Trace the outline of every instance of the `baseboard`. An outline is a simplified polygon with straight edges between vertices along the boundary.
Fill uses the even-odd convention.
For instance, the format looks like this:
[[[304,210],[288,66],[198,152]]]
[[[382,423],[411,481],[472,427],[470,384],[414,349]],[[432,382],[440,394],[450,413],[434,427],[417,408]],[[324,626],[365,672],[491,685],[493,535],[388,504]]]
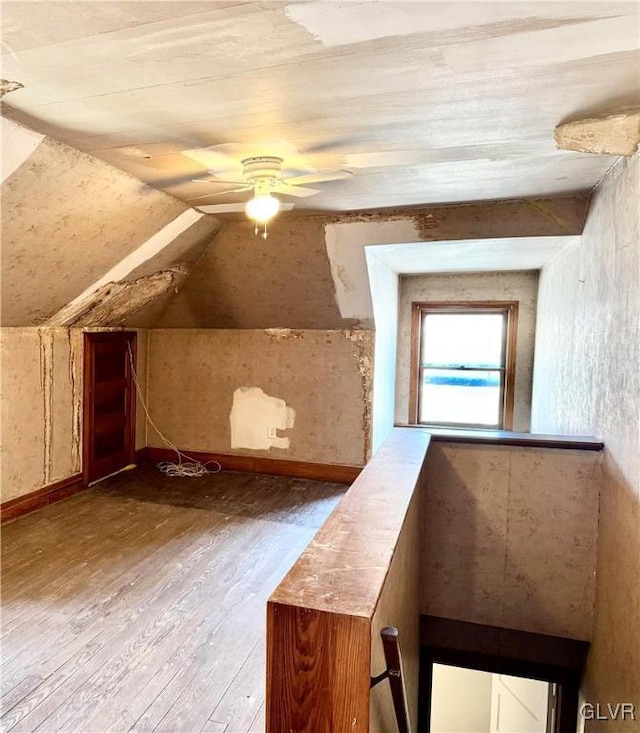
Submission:
[[[149,462],[149,453],[148,455],[149,448],[146,447],[135,451],[135,461],[136,465],[141,465],[145,464]]]
[[[85,488],[82,474],[78,473],[19,497],[6,501],[0,505],[0,519],[2,523],[12,520],[43,507],[57,502],[81,491]]]
[[[214,461],[218,462],[224,470],[238,471],[276,475],[347,484],[351,484],[357,478],[361,471],[362,467],[332,464],[324,464],[266,458],[262,457],[212,453],[197,451],[186,450],[181,452],[203,463]],[[173,449],[148,447],[145,458],[152,463],[176,460],[176,455]]]

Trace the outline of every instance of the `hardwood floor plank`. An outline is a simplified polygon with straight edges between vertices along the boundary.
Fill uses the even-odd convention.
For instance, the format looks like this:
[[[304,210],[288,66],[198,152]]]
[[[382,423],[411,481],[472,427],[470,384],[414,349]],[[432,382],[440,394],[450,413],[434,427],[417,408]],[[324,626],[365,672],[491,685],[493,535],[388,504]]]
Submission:
[[[157,549],[141,557],[136,549],[133,553],[129,543],[123,541],[122,546],[128,548],[128,553],[118,562],[122,555],[119,551],[109,555],[109,569],[99,568],[85,583],[80,595],[93,601],[85,604],[61,602],[61,608],[51,613],[51,608],[57,609],[54,599],[47,593],[39,603],[41,616],[38,620],[38,628],[49,635],[49,651],[60,650],[68,640],[77,640],[84,629],[93,636],[95,632],[95,618],[106,617],[113,611],[114,606],[126,607],[129,598],[140,598],[147,588],[161,588],[166,581],[161,569],[166,568],[166,557],[164,553],[168,551],[179,552],[179,543],[182,536],[187,536],[185,551],[190,551],[189,531],[193,527],[194,517],[183,517],[176,521],[171,532],[156,530]],[[33,635],[30,625],[15,631],[12,637],[3,646],[7,664],[12,660],[14,664],[21,660],[12,656],[13,646],[27,659],[34,658],[32,647],[38,644],[38,637]],[[211,522],[225,522],[220,515],[211,514]],[[158,565],[151,574],[147,569],[148,562],[154,562]],[[134,525],[131,533],[137,533],[139,529]],[[32,642],[25,641],[24,634]],[[43,661],[40,653],[37,661]]]
[[[252,577],[247,578],[239,606],[229,610],[222,622],[222,626],[208,640],[207,644],[214,652],[213,656],[207,647],[194,646],[190,657],[183,660],[177,673],[154,701],[151,709],[143,714],[134,727],[136,731],[192,730],[208,718],[229,685],[258,638],[265,636],[266,631],[264,610],[268,597],[307,543],[309,538],[305,537],[292,545],[293,537],[280,548],[283,553],[283,561],[266,576],[262,573],[252,573]],[[198,636],[192,640],[198,643],[202,638]],[[275,560],[272,549],[269,555]],[[258,550],[263,544],[255,545]]]
[[[224,638],[219,643],[217,639],[221,627],[242,610],[242,606],[249,601],[253,609],[256,600],[252,595],[252,585],[275,587],[277,580],[286,571],[279,565],[275,574],[272,569],[276,559],[273,551],[267,556],[263,553],[256,552],[262,540],[260,529],[253,522],[254,531],[252,537],[252,546],[239,552],[231,551],[230,558],[242,554],[245,560],[238,568],[242,573],[226,595],[219,581],[213,578],[208,588],[202,589],[209,601],[201,610],[210,609],[214,604],[219,610],[218,619],[205,618],[205,628],[214,628],[215,633],[204,648],[202,629],[193,634],[193,619],[189,619],[189,623],[183,623],[180,633],[176,634],[176,648],[166,644],[149,650],[142,660],[132,663],[120,677],[120,688],[110,691],[108,698],[117,701],[103,706],[101,711],[85,721],[84,726],[86,730],[103,730],[112,728],[111,717],[115,709],[124,705],[122,715],[132,724],[138,720],[134,713],[154,692],[167,694],[165,688],[171,683],[175,686],[176,682],[174,678],[177,664],[186,665],[186,646],[194,653],[203,648],[206,656],[218,655],[222,657],[229,654],[228,643]],[[157,712],[160,702],[155,694],[150,700]],[[128,690],[140,690],[134,700],[129,698]],[[173,648],[176,659],[167,660],[168,654]],[[151,676],[151,672],[159,668],[164,674]],[[264,603],[270,593],[263,589]],[[274,575],[268,584],[269,573]],[[142,708],[140,715],[147,709]],[[272,531],[270,527],[265,530]]]
[[[201,733],[233,733],[233,730],[228,730],[228,725],[215,721],[207,720],[200,732]]]
[[[264,733],[265,729],[265,703],[261,707],[247,732],[248,733]]]
[[[251,474],[218,474],[195,479],[171,479],[148,467],[114,477],[88,491],[4,525],[2,541],[3,579],[2,729],[7,732],[100,731],[156,730],[220,733],[246,733],[255,723],[263,698],[265,605],[267,598],[345,491],[346,486]]]
[[[100,681],[107,685],[108,680],[103,678],[117,673],[127,658],[133,656],[148,644],[153,644],[158,634],[169,634],[178,623],[179,614],[187,603],[198,605],[206,600],[207,595],[194,599],[189,597],[192,586],[198,587],[197,581],[203,571],[197,566],[194,571],[195,580],[188,574],[174,572],[171,576],[159,574],[163,580],[153,600],[149,598],[143,599],[133,613],[127,613],[118,625],[118,617],[109,621],[105,631],[110,632],[117,626],[118,637],[111,637],[109,643],[103,643],[90,660],[69,679],[65,678],[52,699],[38,709],[37,714],[40,719],[46,713],[48,717],[47,728],[52,729],[58,719],[79,709],[85,712],[96,703],[91,695],[100,691]],[[231,567],[234,549],[240,551],[252,541],[253,527],[246,521],[236,543],[228,542],[228,535],[224,535],[229,551],[229,560],[225,567]],[[219,557],[214,552],[219,545],[211,535],[211,554],[204,557],[205,571],[207,566],[218,561]],[[73,702],[60,705],[60,698],[65,699],[74,694]],[[69,664],[61,669],[63,676],[68,672]],[[176,598],[175,604],[168,604],[167,599]],[[164,590],[169,586],[168,595]],[[82,686],[82,692],[76,692]],[[49,679],[48,686],[53,683]]]
[[[210,717],[215,720],[226,721],[230,731],[248,731],[259,712],[265,698],[265,679],[266,641],[263,634],[243,664],[239,672],[233,680],[214,709]]]

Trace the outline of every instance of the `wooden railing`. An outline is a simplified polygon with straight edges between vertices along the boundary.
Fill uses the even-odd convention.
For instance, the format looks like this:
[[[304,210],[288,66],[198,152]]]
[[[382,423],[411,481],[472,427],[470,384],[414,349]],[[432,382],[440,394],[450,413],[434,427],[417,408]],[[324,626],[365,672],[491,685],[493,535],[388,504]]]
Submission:
[[[386,665],[385,671],[371,679],[371,688],[388,679],[396,718],[398,733],[410,733],[410,727],[408,705],[406,692],[401,650],[400,649],[398,628],[392,627],[384,627],[380,634],[382,641]]]
[[[419,651],[419,521],[420,505],[418,491],[430,436],[422,431],[395,428],[270,598],[267,610],[267,680],[266,733],[357,733],[398,730],[397,706],[387,684],[371,687],[371,677],[388,667],[380,637],[381,629],[392,626],[398,628],[402,640],[403,700],[406,731],[416,731]]]

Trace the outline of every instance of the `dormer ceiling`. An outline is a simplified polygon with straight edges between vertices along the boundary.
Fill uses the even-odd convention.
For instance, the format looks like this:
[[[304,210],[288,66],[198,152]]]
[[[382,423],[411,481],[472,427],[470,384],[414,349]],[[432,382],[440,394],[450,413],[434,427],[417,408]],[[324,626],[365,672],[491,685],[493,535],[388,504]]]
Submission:
[[[180,152],[226,144],[276,143],[295,153],[300,170],[348,169],[353,177],[316,186],[322,191],[309,199],[296,199],[296,211],[343,211],[411,205],[561,194],[593,187],[615,158],[555,149],[552,131],[560,123],[637,104],[640,99],[637,3],[576,2],[470,3],[444,2],[188,2],[47,2],[3,2],[3,77],[23,85],[5,96],[5,115],[112,164],[192,205],[192,198],[223,190],[215,184],[192,183],[190,179],[207,174],[206,166]],[[239,198],[229,193],[199,203],[231,203]]]

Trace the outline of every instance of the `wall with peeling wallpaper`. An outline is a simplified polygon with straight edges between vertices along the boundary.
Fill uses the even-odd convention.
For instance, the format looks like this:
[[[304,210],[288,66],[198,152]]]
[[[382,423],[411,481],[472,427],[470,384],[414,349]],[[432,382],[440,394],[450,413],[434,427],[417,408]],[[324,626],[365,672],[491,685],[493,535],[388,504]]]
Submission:
[[[2,326],[23,327],[38,325],[71,326],[116,326],[135,315],[135,325],[145,326],[160,312],[150,307],[156,304],[166,305],[166,296],[182,283],[181,272],[188,271],[221,226],[220,220],[194,211],[173,197],[145,186],[138,180],[114,167],[7,119],[0,118],[3,148],[2,175],[2,215],[1,310]],[[101,313],[92,318],[55,319],[56,315],[82,295],[87,302],[81,304],[80,311],[86,310],[92,291],[104,287],[100,293]],[[125,293],[108,308],[106,301],[110,289]],[[154,275],[165,273],[165,288]]]
[[[530,428],[531,399],[538,278],[538,271],[509,271],[466,274],[433,274],[404,276],[400,278],[396,396],[396,422],[407,422],[408,417],[411,334],[411,303],[418,301],[489,301],[493,300],[518,301],[519,305],[516,356],[516,369],[514,411],[514,431],[527,432]]]
[[[229,222],[209,248],[177,297],[172,300],[155,325],[164,328],[242,328],[253,329],[279,327],[302,329],[332,329],[349,328],[357,324],[355,320],[343,320],[336,301],[329,260],[325,247],[323,223],[320,218],[290,219],[282,217],[271,227],[267,241],[255,237],[252,222]]]
[[[186,283],[153,325],[160,328],[233,328],[252,329],[286,327],[300,329],[372,329],[373,313],[364,247],[386,244],[510,237],[572,235],[581,233],[588,198],[584,194],[554,199],[518,200],[459,205],[422,207],[411,211],[392,210],[305,217],[280,216],[270,229],[268,241],[255,238],[252,224],[247,221],[230,221],[211,244]]]
[[[594,434],[605,441],[601,500],[594,632],[582,693],[589,702],[630,701],[640,704],[640,274],[640,153],[629,159],[622,159],[599,185],[594,194],[581,242],[544,267],[540,279],[533,395],[532,429],[541,432]],[[637,722],[607,721],[606,728],[611,732],[636,730]],[[599,724],[587,722],[587,730],[596,730]]]
[[[601,460],[601,453],[586,451],[436,443],[430,445],[427,458],[422,524],[422,612],[454,619],[588,640],[592,634]]]
[[[373,335],[370,331],[270,329],[266,330],[154,329],[149,332],[148,402],[152,419],[163,433],[181,449],[263,456],[279,459],[360,466],[366,461],[370,448]],[[231,414],[247,397],[253,410],[253,421],[264,433],[264,449],[259,449],[261,436],[240,431],[232,442]],[[281,408],[282,419],[272,440],[267,440],[267,417]],[[164,443],[150,425],[147,432],[149,446],[164,447]],[[244,419],[235,412],[233,421]]]
[[[1,418],[1,480],[0,497],[3,502],[34,491],[39,488],[71,476],[81,471],[82,394],[83,364],[83,335],[81,329],[49,328],[1,328],[0,332],[2,413]],[[139,381],[144,392],[146,380],[146,331],[138,331],[138,363]],[[137,405],[136,448],[145,446],[145,420],[140,404]]]

